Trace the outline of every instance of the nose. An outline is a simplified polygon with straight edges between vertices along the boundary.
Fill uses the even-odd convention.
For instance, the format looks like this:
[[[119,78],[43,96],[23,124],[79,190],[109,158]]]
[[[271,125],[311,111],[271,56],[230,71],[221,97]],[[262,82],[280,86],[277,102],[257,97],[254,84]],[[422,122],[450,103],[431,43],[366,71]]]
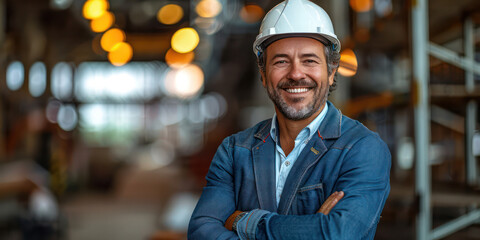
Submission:
[[[299,61],[294,61],[291,65],[291,66],[288,73],[287,78],[293,80],[298,80],[305,79],[305,74]]]

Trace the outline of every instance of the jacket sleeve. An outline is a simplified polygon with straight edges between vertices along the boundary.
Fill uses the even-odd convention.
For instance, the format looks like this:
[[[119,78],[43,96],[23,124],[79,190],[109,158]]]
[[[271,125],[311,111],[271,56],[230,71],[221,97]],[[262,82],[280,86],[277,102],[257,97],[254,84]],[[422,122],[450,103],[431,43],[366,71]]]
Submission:
[[[319,213],[310,215],[279,215],[275,213],[264,214],[258,222],[255,235],[257,239],[368,239],[373,238],[379,218],[390,190],[389,180],[391,163],[391,156],[386,144],[375,135],[370,135],[360,140],[346,153],[333,191],[344,191],[345,195],[328,215]]]
[[[193,240],[198,239],[202,240],[215,239],[238,239],[238,236],[233,232],[226,229],[223,225],[227,219],[235,210],[235,203],[233,171],[233,161],[229,144],[230,137],[224,140],[218,149],[213,159],[208,173],[206,177],[207,183],[204,189],[190,220],[188,231],[188,238]]]

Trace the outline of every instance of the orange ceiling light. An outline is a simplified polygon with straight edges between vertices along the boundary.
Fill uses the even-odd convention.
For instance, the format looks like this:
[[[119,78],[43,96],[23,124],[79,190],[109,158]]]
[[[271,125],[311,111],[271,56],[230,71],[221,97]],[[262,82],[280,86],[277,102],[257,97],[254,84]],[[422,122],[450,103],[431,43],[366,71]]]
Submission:
[[[167,52],[165,56],[165,60],[168,65],[173,68],[180,68],[185,66],[189,64],[194,60],[195,54],[191,51],[187,53],[179,53],[174,50],[170,48]]]
[[[223,7],[221,3],[217,0],[201,0],[197,5],[195,9],[197,13],[200,17],[207,18],[211,18],[215,17],[221,13]]]
[[[107,11],[101,16],[92,20],[90,24],[92,31],[98,33],[103,32],[110,28],[113,24],[115,21],[115,17],[113,13]]]
[[[167,4],[160,9],[157,14],[157,20],[161,23],[167,25],[172,25],[177,23],[183,18],[184,14],[182,7],[176,4]]]
[[[115,45],[111,50],[108,55],[108,58],[111,64],[115,66],[120,66],[124,65],[130,61],[133,55],[133,50],[130,44],[129,44],[125,42],[120,42]]]
[[[196,30],[192,28],[183,28],[174,33],[171,40],[171,45],[174,50],[179,53],[186,53],[192,51],[198,46],[199,42],[199,36]]]
[[[100,41],[100,44],[103,50],[110,52],[114,46],[118,43],[125,41],[125,34],[121,29],[115,28],[113,28],[104,33]]]
[[[357,12],[366,12],[371,10],[373,6],[373,0],[350,0],[350,5],[353,10]]]
[[[358,65],[357,58],[353,50],[349,49],[346,49],[341,52],[340,65],[338,69],[339,74],[346,77],[351,77],[355,75],[357,71]]]
[[[255,4],[250,4],[243,6],[240,12],[240,16],[243,21],[247,23],[255,23],[261,20],[265,13],[264,9],[259,6]]]
[[[105,0],[87,0],[84,5],[82,11],[84,18],[89,19],[94,19],[99,17],[103,15],[109,8],[109,2]]]

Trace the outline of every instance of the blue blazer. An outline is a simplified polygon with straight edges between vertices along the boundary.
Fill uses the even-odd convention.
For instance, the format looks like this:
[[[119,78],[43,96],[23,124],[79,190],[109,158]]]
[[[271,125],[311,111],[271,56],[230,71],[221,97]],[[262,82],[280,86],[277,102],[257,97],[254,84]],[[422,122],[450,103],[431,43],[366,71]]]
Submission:
[[[275,193],[275,144],[269,135],[271,120],[261,122],[255,126],[226,138],[219,147],[213,159],[208,173],[206,177],[207,183],[191,218],[188,231],[188,239],[239,239],[235,233],[224,228],[225,221],[235,210],[248,211],[255,209],[261,209],[269,211],[262,219],[256,229],[257,239],[373,239],[379,219],[390,190],[389,180],[391,163],[391,157],[387,146],[376,133],[369,130],[360,123],[345,116],[329,102],[329,110],[318,131],[305,147],[289,173],[278,206]],[[324,201],[335,191],[344,191],[345,195],[328,215],[316,213]]]

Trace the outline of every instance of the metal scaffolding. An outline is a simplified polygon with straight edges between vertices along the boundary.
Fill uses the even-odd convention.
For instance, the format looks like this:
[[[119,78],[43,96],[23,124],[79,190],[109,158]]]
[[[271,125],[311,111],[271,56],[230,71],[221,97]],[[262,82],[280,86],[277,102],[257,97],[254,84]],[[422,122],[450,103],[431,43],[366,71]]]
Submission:
[[[414,99],[416,159],[416,192],[419,202],[419,210],[416,221],[416,240],[422,240],[439,239],[449,235],[480,220],[480,209],[474,207],[465,215],[432,229],[432,208],[431,172],[429,160],[430,132],[429,81],[429,55],[463,69],[465,73],[465,89],[467,93],[471,93],[475,90],[474,74],[480,74],[480,64],[475,62],[474,56],[475,54],[474,25],[471,19],[467,18],[464,23],[464,57],[457,53],[441,46],[430,42],[428,38],[429,31],[428,22],[428,0],[417,0],[412,2],[412,43],[413,69]],[[471,186],[478,185],[477,163],[472,150],[473,135],[476,127],[477,104],[475,100],[469,100],[466,106],[465,129],[465,149],[466,183]]]

